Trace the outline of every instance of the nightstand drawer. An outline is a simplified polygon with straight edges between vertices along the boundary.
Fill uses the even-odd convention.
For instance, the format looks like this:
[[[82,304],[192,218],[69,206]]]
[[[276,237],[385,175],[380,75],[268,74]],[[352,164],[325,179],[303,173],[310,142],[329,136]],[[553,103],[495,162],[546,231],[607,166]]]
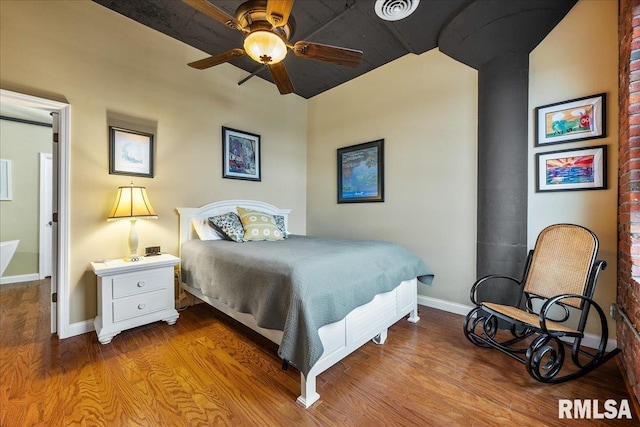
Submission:
[[[150,292],[159,289],[165,289],[167,286],[167,271],[169,271],[169,283],[171,280],[171,269],[164,269],[154,271],[127,273],[112,278],[113,294],[113,298],[115,299],[138,294]]]
[[[162,290],[146,293],[143,295],[128,297],[113,302],[113,321],[117,322],[136,317],[163,310],[167,308],[167,301],[166,292]]]

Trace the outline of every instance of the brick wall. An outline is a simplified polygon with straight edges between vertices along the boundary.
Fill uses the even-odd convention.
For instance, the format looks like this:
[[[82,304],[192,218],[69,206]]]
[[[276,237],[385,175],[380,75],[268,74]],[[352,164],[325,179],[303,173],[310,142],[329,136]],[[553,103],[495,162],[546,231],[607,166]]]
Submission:
[[[619,0],[619,41],[620,47],[619,68],[619,201],[618,222],[619,240],[617,301],[636,328],[640,328],[640,0]],[[627,323],[617,321],[617,335],[618,345],[623,351],[622,358],[626,373],[637,400],[640,401],[640,344]]]

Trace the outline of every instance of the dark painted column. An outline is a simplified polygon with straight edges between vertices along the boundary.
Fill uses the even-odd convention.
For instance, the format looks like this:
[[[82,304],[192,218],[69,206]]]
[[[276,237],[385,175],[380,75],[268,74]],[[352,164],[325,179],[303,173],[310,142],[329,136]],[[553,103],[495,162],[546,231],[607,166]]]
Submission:
[[[520,278],[523,272],[527,253],[528,138],[528,53],[515,53],[496,57],[478,68],[478,160],[477,277],[489,274],[505,274]],[[481,295],[482,299],[505,303],[516,303],[517,292],[509,292],[507,285]]]
[[[478,70],[478,149],[477,230],[477,276],[482,277],[489,274],[501,274],[521,278],[526,261],[527,247],[528,149],[528,122],[534,118],[528,107],[528,55],[571,9],[578,0],[524,0],[510,1],[488,0],[472,0],[442,28],[438,43],[441,51],[455,59]],[[493,289],[480,295],[480,299],[513,304],[518,295],[504,280],[505,285],[484,287]]]

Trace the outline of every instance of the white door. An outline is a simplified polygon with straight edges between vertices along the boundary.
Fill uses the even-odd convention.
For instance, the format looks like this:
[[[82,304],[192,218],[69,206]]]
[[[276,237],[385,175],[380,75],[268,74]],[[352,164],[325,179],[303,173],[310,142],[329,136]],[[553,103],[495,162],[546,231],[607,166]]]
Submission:
[[[52,234],[53,224],[53,188],[52,184],[53,178],[53,155],[50,153],[40,153],[40,230],[39,265],[39,275],[41,280],[52,275],[52,264],[53,238]]]

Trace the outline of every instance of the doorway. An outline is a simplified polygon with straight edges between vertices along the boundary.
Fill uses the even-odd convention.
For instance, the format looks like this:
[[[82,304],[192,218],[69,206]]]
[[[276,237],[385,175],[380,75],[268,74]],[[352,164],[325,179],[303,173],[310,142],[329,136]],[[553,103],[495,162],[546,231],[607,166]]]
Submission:
[[[68,305],[69,297],[69,183],[70,108],[69,104],[6,90],[0,88],[0,100],[3,105],[8,105],[33,108],[51,113],[53,120],[53,145],[51,167],[52,196],[51,243],[52,252],[51,271],[51,333],[57,333],[60,339],[74,335],[70,326]]]

